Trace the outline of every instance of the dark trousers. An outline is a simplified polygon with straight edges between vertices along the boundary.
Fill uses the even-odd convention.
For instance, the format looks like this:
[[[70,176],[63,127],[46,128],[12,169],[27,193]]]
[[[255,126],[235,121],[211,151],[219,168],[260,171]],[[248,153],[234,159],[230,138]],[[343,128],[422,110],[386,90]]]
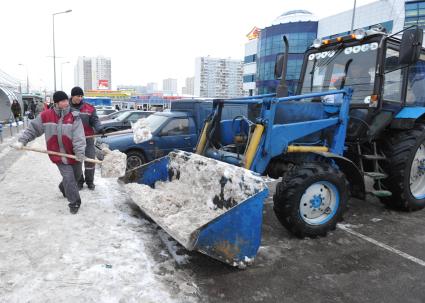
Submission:
[[[77,185],[77,181],[81,177],[82,173],[82,162],[78,162],[72,165],[68,164],[57,164],[59,170],[63,178],[61,183],[62,184],[58,185],[63,187],[65,194],[70,206],[79,206],[81,203],[81,199],[79,194],[79,190]]]
[[[86,181],[86,184],[93,184],[94,180],[95,168],[95,163],[85,162],[84,163],[84,175],[83,173],[79,179],[78,178],[80,184],[82,184]],[[85,156],[88,158],[94,159],[95,157],[95,149],[94,138],[88,138],[87,140],[86,138],[86,143]]]

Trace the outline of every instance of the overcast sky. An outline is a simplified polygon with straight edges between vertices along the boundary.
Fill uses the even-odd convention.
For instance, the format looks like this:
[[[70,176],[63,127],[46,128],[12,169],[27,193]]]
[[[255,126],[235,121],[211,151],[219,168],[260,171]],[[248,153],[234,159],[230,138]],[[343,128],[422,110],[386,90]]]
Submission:
[[[270,25],[273,20],[285,11],[296,9],[306,9],[321,18],[352,8],[354,0],[263,0],[259,1],[245,0],[152,0],[146,1],[138,0],[95,0],[53,1],[7,0],[2,2],[2,16],[0,20],[0,28],[2,28],[1,43],[0,69],[24,82],[26,75],[26,68],[17,64],[25,64],[28,69],[30,84],[34,89],[53,89],[52,30],[52,13],[72,9],[71,13],[55,16],[57,71],[57,88],[61,89],[61,67],[63,71],[63,88],[67,93],[74,84],[74,68],[77,56],[94,56],[101,55],[112,58],[112,84],[114,89],[119,84],[136,85],[144,85],[148,82],[157,82],[161,88],[163,78],[178,78],[179,92],[185,78],[194,75],[194,59],[199,56],[228,57],[242,60],[244,56],[244,45],[247,41],[246,34],[255,26],[262,28]],[[374,1],[368,0],[357,0],[358,6]]]

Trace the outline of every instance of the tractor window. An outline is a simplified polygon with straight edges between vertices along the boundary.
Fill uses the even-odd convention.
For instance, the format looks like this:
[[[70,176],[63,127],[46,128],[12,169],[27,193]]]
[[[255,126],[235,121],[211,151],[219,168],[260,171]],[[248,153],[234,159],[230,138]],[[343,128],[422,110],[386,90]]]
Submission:
[[[363,104],[370,102],[370,97],[373,93],[378,45],[377,41],[343,48],[341,45],[328,49],[330,50],[309,54],[301,92],[302,94],[314,92],[320,92],[338,89],[345,87],[351,87],[354,92],[350,103]]]
[[[406,98],[406,103],[412,105],[421,106],[425,106],[425,54],[423,53],[420,57],[419,61],[414,65],[409,68],[408,79],[408,84]]]
[[[383,97],[385,101],[394,102],[400,103],[402,98],[403,72],[404,68],[400,68],[399,63],[398,65],[399,52],[396,50],[388,48],[386,53],[385,66],[385,76],[383,92]]]

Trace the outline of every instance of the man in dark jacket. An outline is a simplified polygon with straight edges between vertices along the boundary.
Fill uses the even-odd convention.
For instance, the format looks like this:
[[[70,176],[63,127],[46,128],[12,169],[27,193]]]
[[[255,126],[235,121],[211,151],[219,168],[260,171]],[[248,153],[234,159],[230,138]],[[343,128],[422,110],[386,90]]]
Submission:
[[[79,87],[74,87],[71,91],[71,100],[70,104],[73,111],[78,111],[80,115],[84,128],[85,136],[90,136],[96,133],[100,133],[104,134],[104,130],[98,117],[96,111],[95,107],[88,103],[84,102],[83,98],[84,94],[83,90]],[[78,182],[79,189],[82,189],[85,181],[90,190],[94,190],[95,188],[94,182],[95,164],[93,163],[85,162],[84,165],[85,169]],[[86,138],[86,148],[85,153],[86,157],[91,158],[95,158],[95,151],[94,138]]]
[[[16,124],[17,124],[21,117],[21,107],[18,101],[15,99],[12,104],[11,106],[11,110],[15,120]]]
[[[78,112],[71,112],[67,94],[61,91],[56,91],[53,96],[54,104],[54,108],[43,111],[36,119],[32,120],[28,127],[13,146],[18,149],[22,148],[27,143],[44,134],[46,142],[47,150],[51,151],[64,153],[75,156],[77,160],[54,155],[49,155],[51,161],[56,164],[63,178],[62,182],[58,186],[63,195],[68,199],[71,214],[76,214],[81,204],[81,200],[77,185],[77,181],[80,177],[81,173],[82,162],[85,158],[84,154],[86,146],[86,143],[83,126]]]

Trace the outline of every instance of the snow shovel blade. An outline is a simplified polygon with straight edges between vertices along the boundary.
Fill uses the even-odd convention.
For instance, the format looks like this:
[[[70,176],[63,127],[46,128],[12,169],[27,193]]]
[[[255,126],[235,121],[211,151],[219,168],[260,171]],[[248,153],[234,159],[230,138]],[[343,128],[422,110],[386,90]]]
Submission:
[[[118,178],[124,176],[126,172],[127,156],[126,154],[119,152],[121,151],[115,150],[112,151],[106,148],[101,150],[104,152],[104,158],[101,164],[101,176],[104,178]]]
[[[263,202],[269,193],[262,178],[245,169],[198,155],[181,151],[171,152],[168,156],[156,160],[142,167],[139,171],[137,183],[131,183],[124,186],[132,199],[141,209],[147,215],[176,240],[188,250],[196,250],[211,257],[234,266],[244,266],[252,261],[256,255],[261,241],[261,231]]]

